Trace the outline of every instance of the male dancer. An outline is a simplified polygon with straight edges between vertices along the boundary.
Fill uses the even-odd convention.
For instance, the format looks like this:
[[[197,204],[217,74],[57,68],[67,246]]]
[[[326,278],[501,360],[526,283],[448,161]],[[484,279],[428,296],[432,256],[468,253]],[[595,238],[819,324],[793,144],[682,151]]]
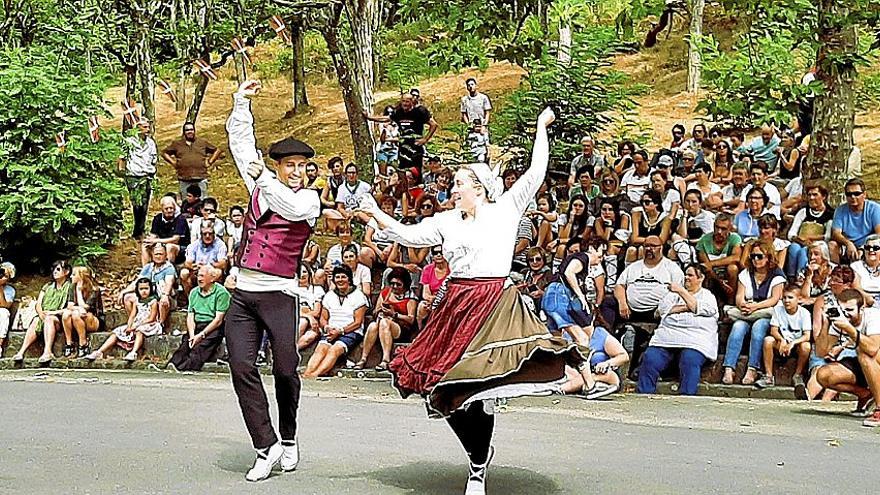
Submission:
[[[255,463],[246,476],[247,481],[258,481],[268,477],[274,465],[280,462],[283,471],[295,470],[299,459],[296,437],[296,417],[301,385],[297,369],[300,357],[296,347],[295,322],[299,321],[299,301],[292,288],[296,287],[303,249],[320,214],[320,201],[317,191],[303,188],[307,161],[314,156],[314,150],[305,143],[288,137],[271,145],[268,155],[276,161],[275,175],[268,171],[256,146],[249,98],[261,90],[260,81],[244,81],[233,96],[234,106],[226,125],[231,153],[251,195],[248,211],[244,221],[242,238],[235,260],[240,269],[226,324],[226,338],[233,385],[254,447],[257,451]],[[267,398],[255,363],[264,330],[268,332],[275,359],[273,369],[279,414],[280,443],[273,428],[269,414]]]

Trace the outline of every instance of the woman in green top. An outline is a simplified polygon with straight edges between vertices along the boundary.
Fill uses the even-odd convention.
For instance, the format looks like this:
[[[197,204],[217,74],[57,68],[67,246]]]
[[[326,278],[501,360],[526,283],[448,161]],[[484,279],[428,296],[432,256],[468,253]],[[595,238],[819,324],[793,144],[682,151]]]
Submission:
[[[44,285],[37,299],[36,306],[38,317],[32,321],[26,333],[21,349],[12,359],[19,364],[24,360],[24,353],[37,339],[38,334],[42,332],[44,340],[44,351],[39,360],[39,365],[46,365],[54,358],[52,351],[55,337],[62,329],[61,317],[64,310],[69,304],[74,302],[74,296],[73,285],[70,280],[71,268],[68,262],[63,260],[52,263],[52,275],[53,281]]]

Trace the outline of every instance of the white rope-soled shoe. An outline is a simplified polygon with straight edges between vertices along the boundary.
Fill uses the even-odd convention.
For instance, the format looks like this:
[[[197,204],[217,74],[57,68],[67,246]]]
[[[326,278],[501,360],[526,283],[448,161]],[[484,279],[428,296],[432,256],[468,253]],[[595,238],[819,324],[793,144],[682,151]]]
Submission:
[[[479,465],[470,463],[469,468],[470,472],[464,495],[486,495],[486,478],[488,466],[494,456],[495,448],[490,446],[489,454],[485,463]]]
[[[246,480],[252,482],[260,481],[269,477],[273,468],[279,461],[283,454],[283,448],[280,443],[276,443],[266,450],[258,452],[253,466],[246,475]]]
[[[285,472],[294,471],[297,467],[299,460],[299,453],[297,441],[287,441],[283,440],[281,444],[283,451],[280,461],[280,468]]]

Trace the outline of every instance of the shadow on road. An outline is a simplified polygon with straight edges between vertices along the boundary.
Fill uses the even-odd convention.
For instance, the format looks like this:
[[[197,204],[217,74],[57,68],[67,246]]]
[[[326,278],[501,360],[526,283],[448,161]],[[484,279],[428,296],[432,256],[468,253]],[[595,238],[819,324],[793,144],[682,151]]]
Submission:
[[[368,472],[339,477],[337,479],[365,478],[375,480],[385,485],[410,490],[414,493],[425,495],[442,495],[459,494],[463,491],[467,474],[467,464],[456,465],[445,463],[418,462],[410,464]],[[552,479],[537,473],[520,468],[500,466],[490,466],[487,480],[492,492],[497,493],[522,494],[529,493],[554,494],[563,492]]]

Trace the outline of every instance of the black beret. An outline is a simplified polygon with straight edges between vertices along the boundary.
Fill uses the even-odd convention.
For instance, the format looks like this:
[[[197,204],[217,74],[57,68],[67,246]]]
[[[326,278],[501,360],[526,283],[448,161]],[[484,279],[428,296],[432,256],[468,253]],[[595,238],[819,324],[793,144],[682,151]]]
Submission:
[[[269,156],[276,161],[288,156],[299,155],[309,158],[314,157],[315,153],[314,149],[307,144],[291,137],[288,137],[272,144],[269,149]]]

